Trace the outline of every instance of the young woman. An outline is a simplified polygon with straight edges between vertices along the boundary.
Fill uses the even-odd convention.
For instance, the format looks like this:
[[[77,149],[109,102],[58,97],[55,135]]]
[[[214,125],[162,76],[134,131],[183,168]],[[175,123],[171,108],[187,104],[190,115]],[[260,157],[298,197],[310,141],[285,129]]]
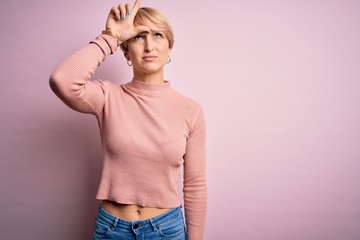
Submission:
[[[153,8],[140,8],[140,0],[136,0],[134,6],[121,4],[111,9],[106,24],[106,29],[93,41],[64,60],[54,71],[50,77],[50,86],[57,96],[68,106],[81,112],[94,114],[98,121],[102,141],[103,155],[103,170],[97,197],[101,201],[93,233],[94,239],[146,239],[203,240],[206,214],[207,190],[205,170],[205,122],[203,110],[199,104],[175,91],[171,86],[169,81],[164,80],[164,66],[171,61],[170,55],[174,42],[173,32],[166,18]],[[118,47],[122,49],[129,65],[133,70],[133,79],[126,84],[118,85],[106,80],[90,80],[95,70],[106,57],[116,51]],[[177,191],[180,172],[182,164],[184,173],[183,192],[184,199],[181,200]],[[181,205],[184,201],[185,215],[185,225],[183,218]]]

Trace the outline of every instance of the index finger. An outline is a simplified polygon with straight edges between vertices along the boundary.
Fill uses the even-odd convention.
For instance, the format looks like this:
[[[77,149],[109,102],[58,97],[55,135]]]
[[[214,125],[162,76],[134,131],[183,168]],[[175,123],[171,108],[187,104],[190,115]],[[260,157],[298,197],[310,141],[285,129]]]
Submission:
[[[140,6],[141,1],[140,0],[136,0],[134,5],[132,11],[134,14],[135,16]]]

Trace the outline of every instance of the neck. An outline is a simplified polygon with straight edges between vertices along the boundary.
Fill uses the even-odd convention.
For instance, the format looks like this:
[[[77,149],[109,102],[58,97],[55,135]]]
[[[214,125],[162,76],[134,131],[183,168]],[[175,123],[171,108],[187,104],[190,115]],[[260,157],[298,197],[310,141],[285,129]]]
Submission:
[[[153,73],[147,74],[149,73],[144,73],[138,72],[134,70],[134,79],[141,81],[145,83],[161,83],[165,82],[164,80],[164,76],[163,71],[155,72],[157,73]]]

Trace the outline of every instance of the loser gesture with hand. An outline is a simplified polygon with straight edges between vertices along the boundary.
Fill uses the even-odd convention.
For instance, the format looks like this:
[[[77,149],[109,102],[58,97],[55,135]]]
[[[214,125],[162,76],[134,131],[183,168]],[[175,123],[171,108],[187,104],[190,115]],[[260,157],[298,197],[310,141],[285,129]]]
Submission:
[[[102,33],[108,34],[116,38],[119,44],[123,43],[129,39],[134,37],[140,33],[146,31],[150,31],[147,26],[134,26],[134,19],[138,10],[140,6],[140,0],[136,0],[134,7],[127,3],[125,4],[120,4],[117,6],[112,7],[108,16],[106,24],[106,30]]]
[[[164,75],[167,64],[171,61],[170,57],[175,40],[173,30],[167,18],[157,9],[150,7],[140,7],[141,0],[118,0],[123,2],[111,8],[108,14],[104,31],[89,43],[66,58],[53,72],[50,77],[50,85],[55,94],[68,106],[79,112],[92,114],[96,117],[101,136],[102,158],[102,172],[96,197],[100,202],[93,231],[93,239],[130,239],[139,238],[153,239],[200,240],[204,239],[207,208],[206,150],[206,127],[204,109],[199,103],[175,90]],[[112,82],[110,78],[102,79],[94,76],[99,66],[111,55],[120,48],[133,74],[127,83]],[[179,185],[179,175],[182,171],[183,191],[181,195],[176,190]],[[140,176],[134,176],[140,170],[148,170]],[[124,219],[120,224],[113,219]],[[115,66],[115,71],[124,71]],[[134,130],[137,134],[134,142]]]

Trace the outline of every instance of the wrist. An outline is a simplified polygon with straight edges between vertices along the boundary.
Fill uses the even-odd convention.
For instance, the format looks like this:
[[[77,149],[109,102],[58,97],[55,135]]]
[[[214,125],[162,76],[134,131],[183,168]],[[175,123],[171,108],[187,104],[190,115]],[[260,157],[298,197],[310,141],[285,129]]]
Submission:
[[[113,34],[112,33],[110,30],[103,30],[102,33],[103,34],[109,35],[110,36],[116,39],[116,40],[118,44],[118,46],[122,43],[120,42],[119,42],[118,38]]]

